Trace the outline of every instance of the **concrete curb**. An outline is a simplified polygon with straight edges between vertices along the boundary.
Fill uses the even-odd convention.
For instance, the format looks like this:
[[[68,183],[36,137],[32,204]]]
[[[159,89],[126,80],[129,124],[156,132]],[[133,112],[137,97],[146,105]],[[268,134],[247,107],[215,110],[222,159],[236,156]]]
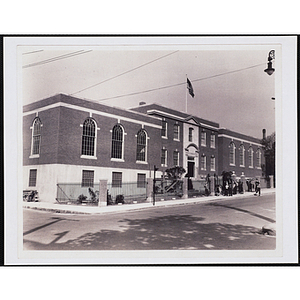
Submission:
[[[223,200],[225,201],[234,199],[236,200],[251,196],[256,197],[253,193],[247,192],[244,194],[240,194],[232,196],[213,196],[194,198],[172,200],[158,201],[153,206],[153,203],[129,204],[98,207],[99,206],[86,206],[64,205],[56,203],[34,202],[23,202],[23,208],[28,209],[33,209],[58,213],[73,214],[104,214],[119,213],[142,210],[146,209],[162,207],[171,206],[188,205],[192,205],[205,202],[209,202]],[[275,193],[277,189],[268,189],[266,190],[262,190],[262,196]]]

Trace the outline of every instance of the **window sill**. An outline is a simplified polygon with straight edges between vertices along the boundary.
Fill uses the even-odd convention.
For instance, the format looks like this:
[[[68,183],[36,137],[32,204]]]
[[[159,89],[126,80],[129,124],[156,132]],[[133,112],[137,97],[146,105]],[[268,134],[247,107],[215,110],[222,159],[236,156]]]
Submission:
[[[89,159],[97,159],[97,157],[95,156],[81,155],[80,158]]]
[[[146,161],[136,161],[137,164],[145,164],[145,165],[149,163]]]
[[[29,158],[39,158],[41,156],[38,154],[34,154],[36,155],[30,155]]]
[[[249,169],[253,169],[253,166],[249,166]]]
[[[165,164],[161,164],[161,167],[167,167],[167,165]]]
[[[237,165],[231,163],[228,165],[232,166],[236,166]]]
[[[174,137],[173,141],[177,141],[180,142],[180,140],[179,139],[175,139]]]
[[[109,159],[112,161],[119,162],[125,162],[125,160],[123,159],[113,158]]]
[[[164,139],[168,139],[168,137],[166,136],[160,136]]]

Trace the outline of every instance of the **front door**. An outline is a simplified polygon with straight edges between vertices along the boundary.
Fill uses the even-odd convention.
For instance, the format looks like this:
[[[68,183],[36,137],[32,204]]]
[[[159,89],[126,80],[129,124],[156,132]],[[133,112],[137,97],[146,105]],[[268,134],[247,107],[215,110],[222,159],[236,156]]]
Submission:
[[[194,158],[192,157],[188,157],[188,172],[187,177],[193,178],[194,177],[194,173],[195,165]]]

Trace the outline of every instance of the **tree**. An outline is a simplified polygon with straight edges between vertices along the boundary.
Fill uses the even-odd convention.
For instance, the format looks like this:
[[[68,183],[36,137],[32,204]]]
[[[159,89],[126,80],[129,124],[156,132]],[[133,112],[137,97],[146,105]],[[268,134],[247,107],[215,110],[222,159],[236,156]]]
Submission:
[[[271,175],[273,175],[275,178],[275,153],[276,139],[275,132],[272,133],[272,134],[261,140],[262,147],[264,152],[265,160],[265,165],[262,166],[263,170],[264,173],[267,178]]]
[[[168,169],[166,169],[166,171],[168,178],[173,179],[181,179],[181,176],[187,171],[182,167],[180,166],[176,166]]]

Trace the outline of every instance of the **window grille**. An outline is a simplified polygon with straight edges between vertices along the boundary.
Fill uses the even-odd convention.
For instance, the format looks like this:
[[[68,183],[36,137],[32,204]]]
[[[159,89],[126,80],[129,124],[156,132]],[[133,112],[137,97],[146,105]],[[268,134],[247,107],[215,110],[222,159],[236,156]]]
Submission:
[[[167,137],[167,122],[164,120],[162,120],[162,124],[161,135],[163,137]]]
[[[94,187],[94,171],[88,170],[83,170],[82,173],[82,187]]]
[[[206,157],[207,156],[203,155],[201,157],[201,170],[206,170]]]
[[[240,148],[240,166],[245,166],[245,158],[244,151],[245,153],[244,145],[241,145]]]
[[[112,172],[112,186],[113,188],[122,187],[122,172]]]
[[[146,186],[146,174],[144,174],[138,173],[137,176],[137,187],[140,188],[145,188]]]
[[[111,158],[122,159],[123,157],[123,129],[120,125],[116,125],[113,127],[112,134],[112,143]]]
[[[176,124],[174,126],[174,138],[175,140],[179,140],[179,126],[180,125]]]
[[[95,143],[96,135],[95,137],[96,131],[96,126],[94,121],[90,118],[86,119],[83,125],[82,145],[82,155],[93,156],[95,155]]]
[[[215,158],[213,155],[211,158],[211,171],[215,171]]]
[[[136,160],[139,161],[146,161],[146,152],[147,136],[145,130],[140,130],[137,135],[137,149]]]
[[[258,149],[257,152],[257,168],[260,168],[261,166],[261,149]]]
[[[210,146],[211,148],[215,148],[215,134],[211,134],[210,139]]]
[[[206,146],[206,132],[202,131],[201,134],[201,146]]]
[[[235,150],[236,148],[234,143],[232,142],[231,141],[229,148],[230,146],[229,161],[230,165],[235,165]]]
[[[178,166],[179,164],[179,151],[174,151],[173,154],[173,162],[174,166]]]
[[[253,168],[253,149],[251,146],[249,149],[249,167]]]
[[[161,164],[163,165],[167,165],[167,150],[166,149],[162,149],[161,152]]]
[[[41,122],[40,118],[36,117],[33,123],[32,141],[32,155],[36,155],[40,154],[40,150],[41,132]]]
[[[29,186],[33,186],[32,187],[36,186],[37,173],[37,169],[31,169],[29,175]]]

